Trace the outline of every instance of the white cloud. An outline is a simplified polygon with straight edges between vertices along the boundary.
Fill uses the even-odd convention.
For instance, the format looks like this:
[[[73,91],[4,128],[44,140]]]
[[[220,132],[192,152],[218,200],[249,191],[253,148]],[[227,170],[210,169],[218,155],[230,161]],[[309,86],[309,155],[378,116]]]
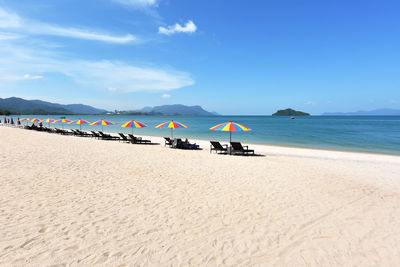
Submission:
[[[37,24],[32,26],[29,30],[30,33],[35,34],[51,35],[82,39],[93,40],[113,43],[117,43],[122,44],[131,42],[137,40],[137,38],[130,34],[127,34],[123,36],[114,36],[96,32],[89,30],[74,28],[66,28],[55,26],[48,25],[44,24]]]
[[[307,101],[307,102],[303,104],[307,105],[315,105],[316,103],[312,101]]]
[[[20,17],[16,14],[7,12],[7,11],[0,7],[0,28],[13,28],[20,27],[21,25],[21,21]]]
[[[128,6],[139,7],[144,7],[153,6],[157,4],[157,1],[155,0],[114,0],[112,1],[117,2]]]
[[[130,34],[122,35],[121,36],[102,33],[90,29],[76,28],[71,28],[52,25],[39,22],[26,20],[20,17],[16,14],[10,13],[0,7],[0,28],[6,29],[9,31],[15,31],[11,34],[25,33],[33,35],[50,35],[81,39],[91,40],[122,44],[129,43],[134,41],[138,41],[138,38]],[[1,40],[1,34],[0,37]]]
[[[167,99],[171,98],[171,95],[169,94],[163,94],[162,97],[163,99]]]
[[[108,91],[112,92],[117,91],[117,89],[113,87],[109,87],[108,90]]]
[[[74,83],[83,88],[91,88],[101,90],[112,90],[117,87],[119,92],[151,91],[166,91],[178,89],[187,86],[193,85],[194,81],[188,73],[167,68],[156,67],[152,67],[141,65],[128,64],[120,61],[112,61],[104,60],[92,61],[68,58],[58,55],[54,52],[37,48],[21,48],[14,44],[8,45],[4,42],[0,48],[0,66],[7,66],[7,68],[0,68],[0,80],[5,88],[5,83],[12,83],[22,79],[39,79],[46,75],[47,79],[51,79],[52,74],[61,74],[66,76]],[[29,74],[34,70],[36,74],[34,75]]]
[[[34,75],[26,74],[22,77],[25,79],[29,79],[33,80],[45,78],[43,76],[39,75]]]
[[[120,91],[126,92],[145,91],[166,91],[176,89],[194,84],[194,82],[188,73],[178,71],[131,65],[117,61],[109,61],[105,60],[99,61],[84,61],[80,60],[71,64],[74,67],[64,66],[62,71],[76,82],[86,86],[95,86],[99,88],[106,86],[116,88]]]
[[[12,40],[19,39],[23,37],[22,35],[10,33],[4,32],[0,32],[0,41],[3,40]]]
[[[176,23],[176,24],[172,26],[168,26],[168,28],[167,28],[160,26],[158,32],[159,34],[172,35],[170,34],[181,33],[192,33],[196,32],[197,28],[197,26],[193,23],[194,22],[190,20],[183,26],[179,25],[181,24]]]

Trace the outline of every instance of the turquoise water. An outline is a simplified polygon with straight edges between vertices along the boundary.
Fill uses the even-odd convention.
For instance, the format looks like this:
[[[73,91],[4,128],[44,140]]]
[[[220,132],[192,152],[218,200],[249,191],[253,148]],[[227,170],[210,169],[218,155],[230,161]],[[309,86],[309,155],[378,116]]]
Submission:
[[[178,137],[229,141],[229,132],[216,132],[208,129],[213,126],[231,120],[242,124],[252,129],[252,132],[236,132],[232,133],[232,139],[246,143],[252,143],[308,147],[326,149],[360,151],[377,152],[395,154],[400,154],[400,116],[321,116],[297,117],[293,120],[287,117],[257,116],[207,116],[203,117],[191,116],[177,116],[173,117],[165,116],[90,116],[66,116],[70,121],[79,118],[94,121],[103,118],[110,121],[119,123],[133,119],[148,125],[149,127],[134,130],[137,135],[170,136],[170,129],[155,129],[156,125],[171,119],[187,124],[190,128],[184,129],[177,129],[173,132]],[[132,130],[115,126],[104,126],[104,132],[123,132],[128,133]],[[101,130],[101,126],[82,125],[82,130]],[[79,125],[70,125],[64,124],[64,128],[79,128]],[[50,118],[57,119],[61,116],[50,116]],[[61,128],[61,123],[56,126]],[[43,120],[46,116],[40,116]],[[54,127],[55,123],[50,125]]]

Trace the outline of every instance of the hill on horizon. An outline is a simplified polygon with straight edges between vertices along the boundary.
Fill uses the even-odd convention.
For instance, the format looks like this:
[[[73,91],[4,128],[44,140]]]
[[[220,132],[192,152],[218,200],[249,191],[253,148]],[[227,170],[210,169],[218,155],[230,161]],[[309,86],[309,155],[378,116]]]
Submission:
[[[204,110],[201,106],[197,105],[193,106],[187,106],[180,104],[175,104],[171,105],[166,105],[151,107],[145,107],[138,111],[141,112],[148,113],[152,113],[166,115],[178,115],[199,116],[210,116],[219,115],[219,114],[215,112],[211,112]]]
[[[102,109],[98,109],[88,105],[78,104],[72,104],[66,105],[48,102],[40,100],[26,100],[21,98],[15,97],[8,98],[0,98],[0,109],[9,111],[14,114],[35,114],[37,115],[54,114],[66,115],[71,114],[100,114],[108,112]]]
[[[321,115],[325,116],[393,116],[400,115],[400,109],[375,109],[377,110],[366,111],[346,112],[326,112]]]

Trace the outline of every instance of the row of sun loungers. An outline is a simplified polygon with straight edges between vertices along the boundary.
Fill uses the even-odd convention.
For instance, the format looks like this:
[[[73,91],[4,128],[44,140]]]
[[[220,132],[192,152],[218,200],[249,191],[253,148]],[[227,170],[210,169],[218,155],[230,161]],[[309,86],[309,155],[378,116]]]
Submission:
[[[137,144],[152,144],[151,140],[147,140],[140,138],[142,137],[137,137],[131,134],[126,135],[122,133],[119,133],[119,136],[115,136],[105,133],[101,131],[95,132],[96,131],[87,132],[76,129],[71,129],[69,130],[56,128],[52,128],[32,126],[24,126],[25,129],[41,131],[59,134],[64,135],[70,135],[82,137],[87,137],[94,138],[102,140],[106,140],[121,141],[128,143]]]
[[[119,133],[119,136],[115,136],[105,133],[101,131],[95,131],[87,132],[76,129],[66,130],[67,129],[52,128],[32,126],[26,126],[23,128],[28,129],[42,131],[65,135],[72,135],[82,137],[89,137],[104,140],[120,141],[128,143],[137,144],[152,144],[151,140],[146,140],[135,136],[131,134],[126,135],[122,133]],[[244,155],[255,155],[254,149],[249,149],[248,146],[244,146],[239,142],[230,142],[230,147],[226,144],[222,144],[217,141],[210,141],[210,153],[214,151],[219,154]],[[183,141],[179,138],[172,139],[168,137],[164,137],[165,141],[164,145],[172,148],[179,149],[188,149],[195,150],[200,149],[199,145],[190,143],[187,139]]]

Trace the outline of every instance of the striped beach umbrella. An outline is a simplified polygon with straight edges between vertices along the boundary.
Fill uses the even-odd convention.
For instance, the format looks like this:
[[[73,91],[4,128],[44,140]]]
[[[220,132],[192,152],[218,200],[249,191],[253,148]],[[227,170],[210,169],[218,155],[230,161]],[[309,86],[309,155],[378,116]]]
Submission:
[[[224,123],[211,127],[210,130],[219,131],[229,131],[230,133],[230,141],[231,143],[232,136],[232,132],[245,131],[250,131],[252,130],[238,123],[236,123],[231,121],[229,122]]]
[[[54,120],[50,118],[46,118],[48,119],[43,120],[43,122],[48,123],[49,129],[50,127],[50,123],[53,122],[54,122]]]
[[[19,122],[21,122],[25,121],[27,126],[28,122],[32,119],[28,118],[23,118],[19,120],[21,121]]]
[[[35,122],[39,122],[39,123],[43,121],[43,120],[38,118],[34,118],[30,120],[30,122],[35,123]]]
[[[71,124],[76,124],[80,126],[80,130],[81,130],[81,126],[85,124],[91,124],[91,123],[90,121],[78,119],[79,120],[75,120],[68,123],[68,124],[73,125]]]
[[[69,123],[70,121],[66,119],[57,119],[59,120],[55,120],[51,123],[60,123],[61,121],[62,125],[63,130],[64,128],[64,123]]]
[[[161,124],[155,127],[158,128],[171,128],[171,138],[173,138],[173,130],[176,128],[188,128],[188,126],[179,122],[176,122],[172,120]]]
[[[135,120],[131,120],[131,121],[124,122],[119,124],[121,127],[126,128],[132,128],[132,136],[133,134],[133,129],[136,128],[142,128],[147,127],[147,125],[136,121]]]
[[[97,121],[89,124],[92,125],[101,125],[102,127],[102,132],[103,130],[103,126],[106,125],[114,125],[115,123],[107,121],[106,121],[102,119],[102,120]]]

